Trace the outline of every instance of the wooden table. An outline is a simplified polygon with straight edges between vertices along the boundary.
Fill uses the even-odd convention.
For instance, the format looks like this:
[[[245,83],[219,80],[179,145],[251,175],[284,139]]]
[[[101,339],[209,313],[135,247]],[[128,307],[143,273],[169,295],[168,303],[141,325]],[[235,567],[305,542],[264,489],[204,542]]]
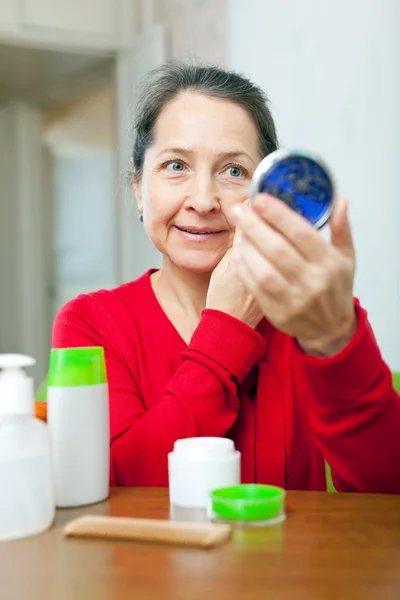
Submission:
[[[0,544],[0,600],[133,600],[144,599],[203,600],[327,599],[338,600],[355,599],[400,600],[400,496],[383,496],[302,492],[289,492],[287,500],[288,518],[284,524],[268,528],[237,531],[229,545],[213,550],[202,550],[125,542],[64,539],[61,527],[68,521],[84,513],[157,518],[168,518],[168,498],[166,489],[119,489],[112,490],[109,502],[81,509],[58,511],[54,527],[43,535],[28,539]]]

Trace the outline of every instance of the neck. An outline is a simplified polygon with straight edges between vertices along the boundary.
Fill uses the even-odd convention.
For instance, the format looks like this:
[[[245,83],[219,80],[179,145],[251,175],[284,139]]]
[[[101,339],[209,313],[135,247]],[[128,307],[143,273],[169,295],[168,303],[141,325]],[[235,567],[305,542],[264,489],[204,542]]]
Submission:
[[[172,303],[181,309],[192,320],[199,320],[202,311],[205,307],[211,273],[199,274],[192,273],[179,268],[166,257],[163,257],[163,262],[161,270],[153,274],[153,284],[160,299],[165,302]]]

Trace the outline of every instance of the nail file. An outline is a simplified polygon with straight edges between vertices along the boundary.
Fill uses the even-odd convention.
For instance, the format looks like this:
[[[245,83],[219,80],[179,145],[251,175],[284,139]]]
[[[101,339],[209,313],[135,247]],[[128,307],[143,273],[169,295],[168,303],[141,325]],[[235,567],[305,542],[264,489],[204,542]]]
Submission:
[[[87,515],[69,522],[64,529],[64,535],[68,537],[121,539],[145,542],[153,542],[203,548],[214,548],[227,542],[231,538],[232,527],[227,524],[199,523],[179,522],[164,520],[128,518],[105,516]]]

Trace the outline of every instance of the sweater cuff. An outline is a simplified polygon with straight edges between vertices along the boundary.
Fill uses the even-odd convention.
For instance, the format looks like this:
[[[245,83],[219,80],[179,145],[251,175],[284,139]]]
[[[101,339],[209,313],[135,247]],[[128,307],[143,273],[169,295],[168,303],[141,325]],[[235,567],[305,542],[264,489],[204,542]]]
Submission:
[[[329,401],[345,401],[360,395],[362,391],[370,387],[382,371],[382,357],[371,327],[368,321],[366,311],[360,307],[358,300],[354,300],[358,321],[357,329],[352,339],[346,347],[333,357],[321,358],[308,355],[302,350],[296,340],[292,340],[294,348],[294,360],[309,380],[319,399]]]
[[[260,362],[265,355],[266,343],[261,335],[241,321],[221,311],[206,308],[202,313],[200,322],[186,351],[196,351],[214,360],[233,375],[238,384],[241,384],[248,373],[256,362]]]

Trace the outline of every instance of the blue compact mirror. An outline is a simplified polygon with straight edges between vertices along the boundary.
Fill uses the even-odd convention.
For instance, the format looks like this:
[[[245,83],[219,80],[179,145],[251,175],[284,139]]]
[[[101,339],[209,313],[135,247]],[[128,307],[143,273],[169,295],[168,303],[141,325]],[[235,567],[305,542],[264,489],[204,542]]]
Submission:
[[[264,158],[258,166],[253,176],[250,189],[250,198],[254,198],[257,193],[266,193],[280,199],[310,222],[314,226],[318,229],[322,228],[328,221],[332,213],[335,194],[333,179],[328,168],[320,158],[303,150],[295,150],[279,149]]]

